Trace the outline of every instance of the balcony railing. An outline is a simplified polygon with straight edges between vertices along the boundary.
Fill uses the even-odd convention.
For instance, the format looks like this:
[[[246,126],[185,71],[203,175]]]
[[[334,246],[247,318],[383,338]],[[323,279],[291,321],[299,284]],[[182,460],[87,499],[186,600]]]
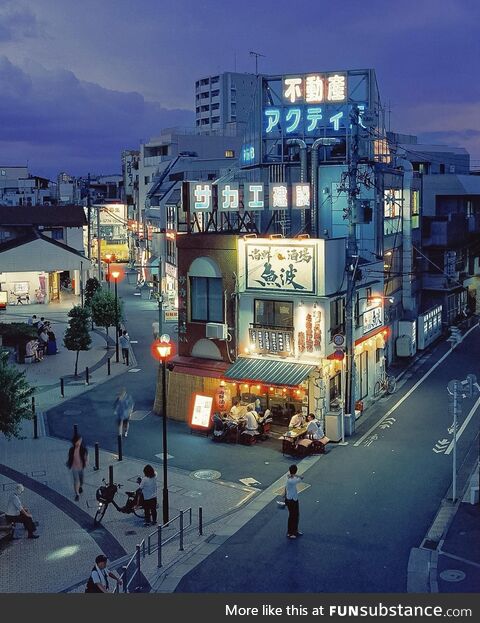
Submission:
[[[249,336],[251,346],[255,349],[255,352],[264,354],[266,353],[282,355],[286,356],[294,354],[294,331],[293,327],[289,327],[270,325],[264,325],[256,323],[250,323]]]

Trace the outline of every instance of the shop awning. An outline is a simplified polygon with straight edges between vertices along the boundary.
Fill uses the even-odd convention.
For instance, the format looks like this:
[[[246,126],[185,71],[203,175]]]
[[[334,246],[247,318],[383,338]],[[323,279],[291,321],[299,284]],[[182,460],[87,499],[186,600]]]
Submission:
[[[255,382],[283,386],[297,386],[302,382],[316,369],[316,365],[273,360],[241,357],[225,371],[224,378],[232,381]]]

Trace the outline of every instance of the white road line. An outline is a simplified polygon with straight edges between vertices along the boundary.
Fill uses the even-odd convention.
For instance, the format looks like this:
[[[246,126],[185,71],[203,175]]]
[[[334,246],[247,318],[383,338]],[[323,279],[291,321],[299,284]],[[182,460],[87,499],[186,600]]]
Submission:
[[[432,367],[395,405],[362,436],[358,441],[354,443],[354,447],[358,447],[378,426],[402,404],[433,372],[453,351],[455,349],[451,349],[445,353]],[[459,342],[460,343],[475,329],[480,325],[478,323],[470,328],[462,337]]]
[[[456,436],[457,442],[463,433],[472,417],[480,404],[480,399],[479,397],[463,423]],[[444,454],[449,454],[453,451],[454,441],[453,439]]]

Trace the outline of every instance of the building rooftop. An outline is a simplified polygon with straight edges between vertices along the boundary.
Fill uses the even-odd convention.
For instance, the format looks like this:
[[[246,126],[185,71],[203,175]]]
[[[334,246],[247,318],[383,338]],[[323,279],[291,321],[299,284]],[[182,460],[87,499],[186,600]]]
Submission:
[[[54,226],[77,227],[88,225],[83,207],[75,205],[49,206],[6,206],[0,205],[0,224],[3,226]]]

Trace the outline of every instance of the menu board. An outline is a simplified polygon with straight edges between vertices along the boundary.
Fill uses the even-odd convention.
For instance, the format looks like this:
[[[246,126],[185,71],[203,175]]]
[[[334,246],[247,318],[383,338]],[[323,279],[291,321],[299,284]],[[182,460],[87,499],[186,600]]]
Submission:
[[[200,394],[194,394],[193,406],[191,415],[190,424],[192,428],[195,428],[207,430],[211,427],[211,417],[213,402],[213,398],[214,397]]]

